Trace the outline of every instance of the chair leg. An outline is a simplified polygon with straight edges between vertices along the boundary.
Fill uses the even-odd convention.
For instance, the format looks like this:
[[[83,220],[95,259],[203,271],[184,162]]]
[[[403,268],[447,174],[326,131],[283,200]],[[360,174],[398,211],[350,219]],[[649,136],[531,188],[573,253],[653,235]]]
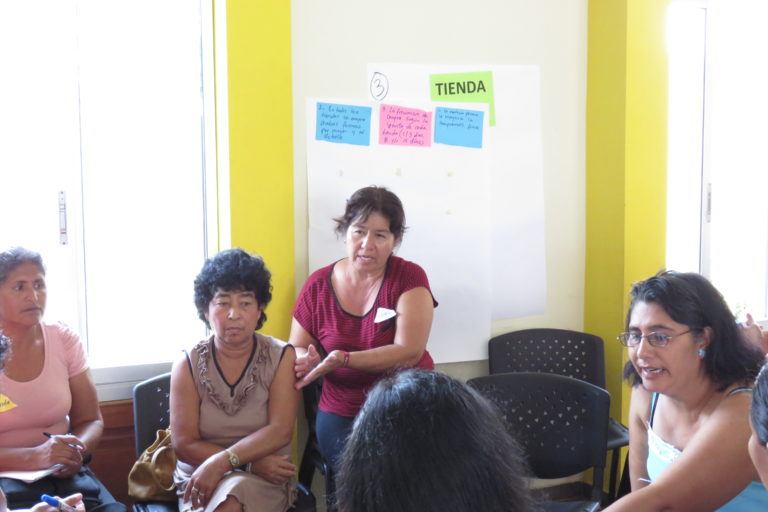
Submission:
[[[315,470],[315,464],[312,462],[316,456],[313,452],[311,444],[311,441],[308,441],[303,452],[298,477],[298,481],[308,489],[311,489]]]
[[[327,512],[336,512],[337,508],[336,506],[335,491],[335,475],[330,466],[331,465],[326,464],[325,478],[326,500],[326,504]]]
[[[616,488],[617,482],[618,463],[620,458],[620,448],[613,448],[611,458],[611,463],[609,485],[608,493],[611,500],[615,500],[617,496],[618,489]]]
[[[625,495],[631,493],[630,474],[628,463],[628,456],[625,461],[622,474],[616,495],[616,499],[620,498]]]

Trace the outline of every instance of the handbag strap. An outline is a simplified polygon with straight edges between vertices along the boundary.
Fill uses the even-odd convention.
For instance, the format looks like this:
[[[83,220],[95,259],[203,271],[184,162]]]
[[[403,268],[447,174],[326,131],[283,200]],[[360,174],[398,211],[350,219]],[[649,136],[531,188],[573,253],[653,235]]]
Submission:
[[[156,484],[162,489],[167,492],[172,492],[175,488],[176,485],[173,478],[173,469],[175,469],[175,456],[170,446],[163,446],[158,450],[156,451],[152,458],[151,469],[154,475]],[[171,459],[172,464],[168,466],[161,466],[158,460],[161,454],[167,454]],[[168,487],[162,484],[166,479],[170,479]],[[171,473],[168,475],[168,469],[171,469]]]

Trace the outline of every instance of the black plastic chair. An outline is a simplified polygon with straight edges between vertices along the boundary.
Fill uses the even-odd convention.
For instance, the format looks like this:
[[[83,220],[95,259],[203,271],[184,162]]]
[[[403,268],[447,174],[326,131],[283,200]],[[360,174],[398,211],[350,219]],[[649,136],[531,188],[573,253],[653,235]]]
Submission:
[[[169,403],[170,381],[170,373],[165,373],[144,381],[136,385],[133,390],[133,402],[135,446],[137,458],[155,439],[156,431],[168,427],[170,422]],[[133,506],[133,512],[177,512],[178,508],[176,502],[148,501],[136,501]]]
[[[169,397],[170,393],[170,373],[166,373],[141,382],[134,387],[133,398],[135,445],[137,457],[154,441],[157,430],[167,428],[170,423]],[[297,500],[293,508],[289,509],[290,512],[316,512],[316,501],[314,496],[308,488],[299,483],[296,485],[297,491]],[[154,501],[137,501],[133,507],[133,512],[178,512],[177,503]]]
[[[512,372],[543,372],[567,376],[585,381],[604,389],[606,387],[603,339],[595,335],[576,331],[547,328],[540,328],[515,331],[497,336],[489,340],[489,374]],[[617,484],[621,448],[629,445],[629,433],[627,427],[613,419],[609,420],[607,449],[612,452],[609,485],[609,494],[612,500],[618,495]]]
[[[599,511],[603,495],[602,485],[605,463],[607,430],[609,414],[610,397],[607,391],[585,381],[548,373],[519,372],[490,375],[469,380],[468,384],[495,403],[503,417],[511,434],[517,439],[526,454],[529,466],[535,477],[544,479],[561,478],[579,473],[591,468],[593,472],[590,500],[562,502],[547,502],[543,504],[545,511]]]
[[[320,452],[316,432],[316,420],[322,387],[322,379],[318,379],[302,388],[304,410],[307,423],[307,438],[300,465],[298,480],[306,489],[311,489],[313,479],[316,470],[323,476],[325,481],[326,503],[326,509],[330,512],[335,510],[334,498],[335,494],[335,481],[333,472],[329,464],[325,462]]]

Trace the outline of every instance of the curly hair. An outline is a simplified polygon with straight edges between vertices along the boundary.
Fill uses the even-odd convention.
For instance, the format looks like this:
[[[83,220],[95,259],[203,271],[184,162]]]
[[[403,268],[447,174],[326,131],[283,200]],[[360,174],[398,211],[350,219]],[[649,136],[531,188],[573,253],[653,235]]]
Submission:
[[[340,512],[388,512],[400,510],[416,510],[423,512],[507,511],[511,512],[532,510],[532,501],[524,479],[526,475],[522,453],[514,439],[508,434],[497,409],[477,392],[463,383],[440,372],[413,369],[400,372],[379,382],[370,393],[355,421],[352,432],[341,457],[336,493]]]
[[[402,203],[396,195],[385,187],[369,186],[357,190],[347,201],[344,215],[333,219],[336,224],[336,234],[343,237],[351,224],[358,219],[367,220],[372,213],[377,212],[389,220],[389,229],[394,236],[396,241],[400,242],[406,229],[405,222],[405,215]]]
[[[194,299],[199,318],[210,328],[210,324],[205,317],[209,304],[218,290],[233,291],[246,291],[253,292],[258,303],[262,310],[256,329],[260,329],[266,321],[267,317],[264,311],[272,297],[271,275],[260,255],[251,255],[242,249],[236,248],[223,251],[206,260],[202,269],[195,279],[194,284]]]
[[[746,341],[739,328],[734,316],[719,291],[704,277],[696,273],[684,273],[672,271],[661,271],[649,279],[633,284],[630,295],[631,301],[626,315],[625,326],[628,330],[631,315],[635,305],[640,302],[653,303],[660,307],[676,322],[687,326],[694,335],[700,336],[707,327],[711,329],[712,335],[703,360],[705,374],[722,390],[735,383],[750,382],[755,378],[762,364],[763,356],[754,346]],[[635,387],[643,381],[630,361],[624,367],[624,377]]]
[[[753,429],[761,445],[764,447],[768,444],[768,363],[761,369],[755,381],[752,398],[750,417]]]
[[[10,351],[10,339],[6,336],[0,331],[0,370],[2,370],[4,366],[5,359],[7,355]]]

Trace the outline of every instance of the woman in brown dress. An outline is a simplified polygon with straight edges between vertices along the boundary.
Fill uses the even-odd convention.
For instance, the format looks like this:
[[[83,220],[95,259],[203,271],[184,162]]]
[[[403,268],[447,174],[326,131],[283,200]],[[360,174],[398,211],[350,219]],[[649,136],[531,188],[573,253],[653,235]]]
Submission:
[[[195,281],[195,301],[200,318],[214,331],[211,337],[198,343],[191,351],[173,365],[170,394],[172,439],[178,462],[174,476],[181,511],[200,510],[207,512],[253,511],[284,512],[292,505],[294,465],[288,461],[298,399],[293,369],[295,360],[293,347],[277,339],[255,332],[267,320],[264,310],[271,298],[270,274],[261,258],[234,248],[220,253],[207,261]]]

